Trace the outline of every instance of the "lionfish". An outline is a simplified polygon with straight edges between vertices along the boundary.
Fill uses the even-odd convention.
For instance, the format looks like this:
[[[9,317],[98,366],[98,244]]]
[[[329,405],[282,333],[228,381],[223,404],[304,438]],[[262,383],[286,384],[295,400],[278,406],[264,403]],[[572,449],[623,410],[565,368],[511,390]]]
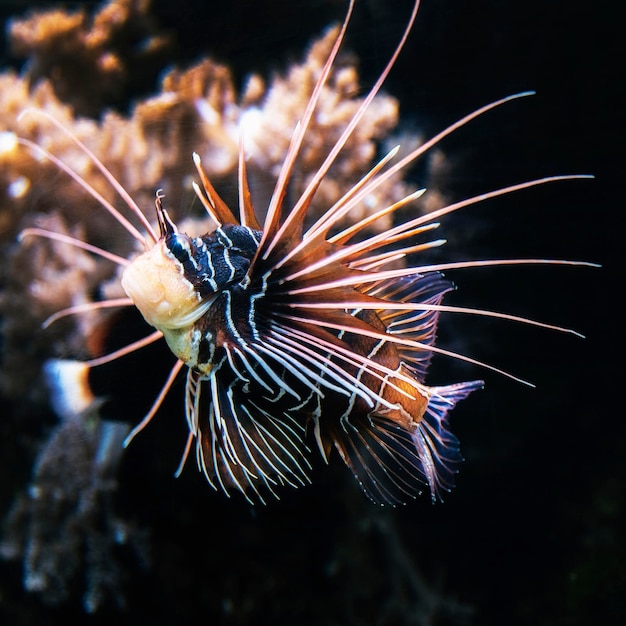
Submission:
[[[480,380],[433,387],[424,383],[432,354],[443,354],[505,372],[434,345],[439,312],[452,311],[513,320],[569,332],[574,331],[507,314],[443,305],[442,298],[453,286],[440,272],[450,268],[527,263],[582,263],[541,259],[483,260],[419,266],[412,263],[413,255],[443,244],[443,240],[414,241],[437,227],[437,219],[474,203],[551,181],[584,176],[558,176],[525,182],[473,197],[400,223],[383,233],[371,234],[367,228],[379,219],[393,214],[425,193],[423,188],[343,229],[338,224],[377,187],[416,160],[446,136],[483,113],[530,92],[511,95],[472,112],[394,163],[395,147],[312,224],[306,226],[307,213],[317,189],[390,72],[412,28],[420,2],[416,0],[406,28],[388,64],[294,206],[286,206],[286,194],[294,166],[321,93],[342,43],[354,5],[353,0],[302,117],[295,129],[262,225],[257,219],[247,181],[244,149],[240,146],[237,215],[222,200],[203,171],[199,155],[192,155],[203,187],[193,184],[197,196],[217,227],[199,238],[180,232],[168,214],[161,193],[156,194],[157,231],[103,164],[76,138],[72,138],[122,196],[145,230],[143,234],[109,206],[114,216],[143,246],[144,252],[128,260],[64,235],[31,227],[22,233],[62,240],[108,258],[123,266],[122,284],[128,299],[94,303],[91,307],[134,305],[155,332],[109,355],[89,362],[89,367],[119,358],[163,337],[177,360],[150,411],[128,436],[126,445],[154,416],[183,368],[186,372],[185,413],[189,431],[179,474],[194,444],[197,463],[210,485],[227,493],[238,490],[250,502],[263,501],[266,492],[278,498],[281,485],[302,486],[310,481],[309,438],[327,462],[334,447],[369,498],[376,503],[394,505],[418,496],[426,486],[434,502],[451,489],[461,456],[457,439],[448,429],[448,413],[458,402],[484,385]],[[20,141],[44,154],[77,179],[71,168],[29,140]],[[54,318],[87,310],[90,304],[59,311]]]

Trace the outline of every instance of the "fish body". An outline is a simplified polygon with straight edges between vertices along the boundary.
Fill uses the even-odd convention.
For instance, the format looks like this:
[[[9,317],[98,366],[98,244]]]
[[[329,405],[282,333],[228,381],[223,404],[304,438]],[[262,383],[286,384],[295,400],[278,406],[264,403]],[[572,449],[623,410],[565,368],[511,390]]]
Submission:
[[[327,459],[335,447],[369,497],[376,502],[397,503],[428,486],[434,499],[450,488],[460,455],[457,439],[446,429],[447,410],[483,383],[478,381],[430,389],[424,382],[439,313],[429,310],[386,309],[386,302],[437,305],[452,285],[436,272],[403,276],[370,284],[370,273],[340,260],[326,262],[335,255],[356,258],[349,245],[334,244],[319,236],[308,246],[301,235],[274,247],[276,252],[263,260],[259,247],[265,232],[238,224],[222,224],[213,232],[194,238],[179,232],[158,198],[160,237],[153,247],[131,262],[122,275],[123,288],[149,324],[161,331],[174,355],[187,367],[186,417],[196,444],[198,463],[211,484],[227,490],[233,488],[262,497],[261,486],[273,493],[280,482],[295,486],[307,482],[309,464],[306,431],[313,431],[320,453]],[[344,303],[361,300],[374,308],[348,308]],[[337,279],[357,280],[354,285],[332,287]],[[300,312],[326,302],[313,316]],[[312,260],[323,267],[309,271]],[[387,337],[399,338],[400,344],[387,341]],[[409,349],[407,341],[418,345]]]

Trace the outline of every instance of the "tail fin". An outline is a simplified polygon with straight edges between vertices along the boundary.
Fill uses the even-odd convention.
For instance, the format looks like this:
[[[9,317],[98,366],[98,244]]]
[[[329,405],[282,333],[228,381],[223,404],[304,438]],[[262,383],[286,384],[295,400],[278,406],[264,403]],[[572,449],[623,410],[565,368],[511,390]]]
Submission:
[[[454,476],[457,472],[456,466],[462,459],[457,438],[447,430],[447,413],[455,406],[457,402],[465,398],[473,391],[483,387],[483,381],[473,381],[446,386],[429,388],[431,393],[426,411],[420,423],[411,436],[413,442],[422,467],[422,471],[430,489],[432,501],[442,500],[441,490],[449,492],[454,485]]]
[[[373,413],[364,420],[346,420],[342,427],[335,429],[331,436],[346,465],[350,468],[366,495],[375,503],[396,505],[404,503],[408,497],[415,498],[420,495],[424,485],[428,485],[433,502],[441,500],[443,491],[450,491],[453,486],[458,463],[462,460],[457,439],[447,428],[447,413],[461,400],[468,396],[472,391],[482,388],[483,381],[473,381],[441,387],[425,388],[428,393],[428,403],[425,413],[411,430],[381,414]]]

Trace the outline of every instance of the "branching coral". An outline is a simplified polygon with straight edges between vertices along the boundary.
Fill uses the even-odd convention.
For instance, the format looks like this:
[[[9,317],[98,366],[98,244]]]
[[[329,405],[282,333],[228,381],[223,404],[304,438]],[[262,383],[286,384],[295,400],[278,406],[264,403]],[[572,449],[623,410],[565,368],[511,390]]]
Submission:
[[[149,14],[150,0],[111,0],[91,17],[85,11],[67,12],[59,9],[43,13],[36,13],[25,19],[14,20],[10,29],[12,50],[16,56],[28,59],[28,78],[32,85],[44,78],[49,80],[57,96],[81,114],[98,115],[104,105],[119,102],[127,93],[131,82],[153,74],[159,63],[164,63],[169,44],[167,36],[157,30]]]

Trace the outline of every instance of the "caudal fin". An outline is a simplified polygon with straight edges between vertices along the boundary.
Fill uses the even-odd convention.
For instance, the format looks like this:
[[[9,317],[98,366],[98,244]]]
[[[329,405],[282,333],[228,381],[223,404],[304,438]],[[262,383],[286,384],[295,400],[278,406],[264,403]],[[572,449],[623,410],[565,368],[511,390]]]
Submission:
[[[375,503],[396,505],[405,503],[408,499],[418,497],[427,484],[433,501],[442,500],[442,492],[451,490],[458,465],[462,459],[458,439],[447,429],[447,413],[461,400],[468,396],[472,391],[482,388],[483,381],[472,381],[441,387],[426,388],[429,394],[427,409],[412,431],[385,416],[373,414],[357,423],[348,420],[343,423],[343,428],[337,428],[332,434],[335,445],[367,496]]]

